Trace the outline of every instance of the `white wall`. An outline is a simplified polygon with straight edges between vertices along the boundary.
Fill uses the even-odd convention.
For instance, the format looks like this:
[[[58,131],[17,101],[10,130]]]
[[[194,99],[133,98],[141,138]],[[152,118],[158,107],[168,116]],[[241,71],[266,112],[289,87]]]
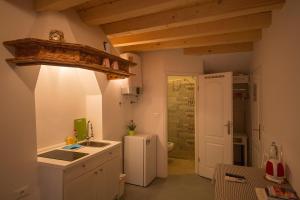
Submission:
[[[94,74],[93,72],[88,70],[65,67],[51,66],[42,66],[37,80],[35,91],[36,125],[37,147],[41,148],[57,144],[64,142],[66,137],[73,135],[74,119],[82,118],[86,118],[92,122],[94,126],[94,133],[97,138],[102,138],[102,97],[101,92]]]
[[[130,104],[130,100],[125,97],[121,95],[121,88],[128,84],[128,79],[120,80],[115,80],[107,81],[105,76],[102,74],[97,74],[96,76],[102,91],[103,99],[102,110],[103,108],[103,138],[111,140],[122,140],[123,136],[127,134],[127,124],[132,118],[133,120],[132,107],[133,105]]]
[[[207,73],[215,73],[233,71],[231,72],[245,73],[249,73],[250,68],[253,56],[253,52],[241,52],[237,53],[229,53],[223,54],[203,55],[202,57],[204,61],[204,72]]]
[[[1,94],[0,103],[1,117],[0,115],[1,133],[0,158],[1,162],[0,167],[0,199],[10,200],[14,199],[13,192],[23,186],[28,185],[31,195],[24,199],[34,200],[39,199],[37,176],[36,149],[37,149],[35,119],[35,106],[34,93],[35,83],[38,77],[39,71],[39,66],[16,68],[7,64],[4,60],[12,56],[4,46],[0,45],[0,90]],[[4,41],[28,37],[37,37],[43,39],[48,39],[48,32],[52,29],[60,29],[65,33],[66,41],[71,42],[76,42],[93,46],[102,50],[102,42],[107,39],[102,31],[99,27],[91,27],[81,22],[78,16],[72,11],[68,11],[61,13],[51,13],[35,14],[33,7],[32,0],[11,0],[9,1],[0,1],[0,26],[2,27],[0,33],[0,43]],[[116,81],[107,81],[104,74],[96,72],[95,74],[102,92],[103,108],[102,116],[105,120],[102,121],[108,125],[103,125],[103,137],[107,139],[120,139],[127,129],[123,126],[128,122],[122,118],[127,115],[130,109],[130,105],[120,97],[120,83]]]
[[[288,167],[289,175],[289,180],[300,195],[300,147],[299,143],[300,139],[300,128],[299,124],[300,114],[300,80],[299,76],[300,72],[300,58],[299,54],[300,50],[300,0],[288,0],[283,9],[274,12],[272,26],[263,32],[262,40],[255,45],[253,68],[262,67],[262,106],[263,112],[262,116],[263,124],[263,139],[264,148],[267,149],[272,140],[283,146],[283,155]]]
[[[0,161],[0,199],[13,199],[13,191],[25,185],[29,185],[32,195],[28,199],[38,199],[37,176],[36,172],[37,168],[36,161],[36,146],[35,127],[34,96],[31,90],[27,87],[10,66],[5,62],[5,58],[11,57],[11,55],[2,44],[3,41],[10,40],[28,35],[30,28],[34,22],[36,14],[32,12],[32,7],[30,1],[28,1],[19,7],[14,5],[16,2],[21,3],[23,0],[17,1],[0,1],[0,25],[1,29],[0,34],[0,93],[0,108],[1,112],[0,119],[1,130]]]
[[[138,103],[134,105],[134,120],[137,124],[137,132],[153,134],[158,135],[157,171],[159,177],[167,177],[167,150],[166,115],[167,109],[166,105],[167,89],[167,75],[194,74],[203,74],[203,64],[202,59],[198,56],[184,56],[181,50],[173,50],[171,51],[166,51],[145,53],[141,54],[143,66],[142,70],[143,80],[143,94],[140,98]]]
[[[103,129],[102,106],[102,95],[100,94],[96,95],[87,95],[86,98],[86,118],[91,121],[91,122],[93,126],[93,132],[95,139],[103,139]]]

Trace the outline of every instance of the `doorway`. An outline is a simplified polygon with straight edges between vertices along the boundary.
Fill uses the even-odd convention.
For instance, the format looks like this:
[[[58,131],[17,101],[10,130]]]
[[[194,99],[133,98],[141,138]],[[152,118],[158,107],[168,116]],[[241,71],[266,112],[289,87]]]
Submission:
[[[233,164],[233,139],[234,135],[233,116],[233,72],[222,73],[208,74],[197,76],[167,76],[168,85],[167,94],[167,129],[168,151],[168,167],[169,175],[176,175],[196,173],[201,176],[212,179],[215,166],[220,163],[227,164]]]
[[[195,109],[196,91],[196,84],[197,76],[168,76],[167,103],[167,116],[168,150],[168,170],[169,174],[177,175],[184,174],[190,174],[195,173],[195,117],[196,113]]]

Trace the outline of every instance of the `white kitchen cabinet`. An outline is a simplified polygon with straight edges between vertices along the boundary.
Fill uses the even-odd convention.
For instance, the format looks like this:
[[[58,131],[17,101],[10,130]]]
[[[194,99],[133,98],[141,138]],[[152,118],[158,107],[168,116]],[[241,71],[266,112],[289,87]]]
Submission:
[[[97,185],[98,180],[96,179],[98,178],[96,173],[99,173],[96,171],[90,171],[71,181],[64,184],[64,199],[67,200],[85,200],[83,199],[92,200],[96,200],[97,198],[97,193],[95,185]]]
[[[116,170],[111,170],[117,167],[113,165],[121,159],[119,157],[112,160],[108,161],[99,167],[94,170],[88,172],[73,180],[69,182],[65,183],[64,192],[64,199],[67,200],[111,200],[115,199],[117,193],[115,193],[115,187],[119,186],[115,184],[117,180],[116,174],[119,174],[120,172]],[[110,176],[107,176],[108,172]]]
[[[96,200],[106,200],[107,198],[105,197],[106,183],[107,185],[105,178],[105,173],[104,166],[102,166],[97,169],[97,175],[96,179],[97,179],[95,186],[96,194]]]
[[[70,166],[63,168],[59,168],[54,166],[42,165],[39,166],[39,181],[41,189],[41,198],[44,200],[114,200],[118,196],[119,186],[119,176],[121,172],[121,148],[119,144],[115,146],[97,154],[90,158],[81,160],[78,164],[74,163]]]
[[[64,200],[113,200],[117,199],[119,188],[119,184],[120,166],[121,158],[119,155],[112,158],[107,160],[107,161],[95,169],[85,173],[71,181],[65,182],[64,187]]]
[[[104,164],[104,178],[106,182],[105,189],[105,200],[113,200],[117,198],[119,190],[119,177],[121,169],[121,161],[120,157],[115,157],[111,159],[111,160]]]

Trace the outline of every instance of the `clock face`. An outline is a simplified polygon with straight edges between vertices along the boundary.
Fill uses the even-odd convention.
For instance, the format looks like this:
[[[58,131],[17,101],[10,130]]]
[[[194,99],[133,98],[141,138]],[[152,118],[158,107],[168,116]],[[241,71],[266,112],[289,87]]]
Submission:
[[[56,30],[51,30],[49,34],[49,40],[58,41],[63,42],[64,40],[64,33],[62,31]]]

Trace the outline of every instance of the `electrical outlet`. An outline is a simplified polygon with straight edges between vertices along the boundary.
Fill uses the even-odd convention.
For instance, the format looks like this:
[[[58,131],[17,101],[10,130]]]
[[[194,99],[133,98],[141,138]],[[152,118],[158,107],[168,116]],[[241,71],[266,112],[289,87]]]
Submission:
[[[29,189],[28,185],[26,185],[14,191],[15,200],[19,200],[29,195],[30,193],[29,194]]]

